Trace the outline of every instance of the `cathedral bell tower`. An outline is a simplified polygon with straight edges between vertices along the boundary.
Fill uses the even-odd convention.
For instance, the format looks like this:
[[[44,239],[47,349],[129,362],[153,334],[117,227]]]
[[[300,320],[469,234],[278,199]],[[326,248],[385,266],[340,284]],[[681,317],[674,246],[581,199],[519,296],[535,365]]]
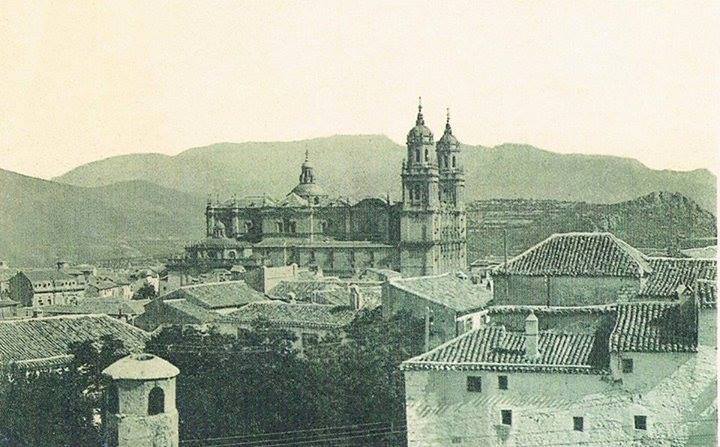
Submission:
[[[400,265],[403,276],[421,276],[435,274],[433,248],[439,236],[436,226],[436,212],[439,207],[439,177],[436,151],[432,132],[425,124],[420,101],[415,125],[407,134],[407,157],[403,163],[402,172],[403,202],[401,217]]]
[[[443,134],[437,143],[437,155],[439,167],[439,198],[441,210],[437,220],[441,238],[438,269],[443,272],[467,269],[466,214],[464,203],[464,191],[465,185],[464,172],[460,159],[460,144],[457,138],[453,135],[450,123],[450,116],[448,108],[445,129]]]
[[[437,156],[439,168],[439,198],[441,205],[461,210],[464,209],[463,197],[464,189],[464,171],[460,162],[460,144],[456,137],[453,135],[450,123],[450,114],[448,108],[446,123],[444,133],[437,143]]]

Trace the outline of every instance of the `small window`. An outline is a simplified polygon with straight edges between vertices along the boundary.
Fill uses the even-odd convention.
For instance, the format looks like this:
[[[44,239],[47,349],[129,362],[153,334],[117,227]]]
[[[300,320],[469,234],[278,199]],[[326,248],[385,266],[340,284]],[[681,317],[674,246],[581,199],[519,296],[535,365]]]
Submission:
[[[504,425],[511,426],[512,424],[512,411],[510,410],[501,410],[501,414],[502,424]]]
[[[148,403],[148,415],[155,415],[160,414],[164,412],[164,392],[160,387],[155,387],[149,392]]]
[[[276,222],[276,231],[277,233],[281,233],[283,232],[283,228],[282,222]]]
[[[452,167],[455,168],[456,166],[456,158],[454,155],[452,158]]]
[[[118,389],[116,384],[112,383],[108,388],[107,401],[107,409],[108,413],[114,414],[119,413],[119,402]]]
[[[635,415],[634,418],[634,425],[635,429],[640,430],[646,430],[647,428],[647,417],[643,415]]]
[[[576,431],[580,431],[580,432],[584,431],[584,421],[583,417],[573,417],[573,430]]]
[[[631,373],[633,372],[634,364],[633,359],[628,358],[624,358],[623,360],[622,358],[622,372],[625,373]]]
[[[500,375],[499,377],[498,375],[498,388],[501,390],[507,390],[508,388],[508,377],[504,375]]]
[[[468,376],[467,379],[467,391],[472,392],[481,392],[482,390],[482,382],[481,377],[473,376]]]

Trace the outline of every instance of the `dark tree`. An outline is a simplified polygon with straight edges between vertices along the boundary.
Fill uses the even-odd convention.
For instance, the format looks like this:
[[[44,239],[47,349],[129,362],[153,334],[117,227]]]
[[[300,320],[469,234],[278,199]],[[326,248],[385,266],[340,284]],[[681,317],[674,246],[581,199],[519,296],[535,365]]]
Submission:
[[[149,284],[145,284],[137,290],[133,295],[132,300],[138,300],[153,299],[157,297],[157,294],[154,287]]]
[[[8,369],[5,383],[0,386],[0,432],[9,439],[9,444],[19,446],[101,446],[101,429],[98,423],[103,404],[103,393],[106,383],[102,375],[102,370],[121,357],[127,354],[120,341],[110,337],[103,337],[98,346],[91,341],[76,344],[70,348],[74,359],[63,368],[30,373],[20,369]]]

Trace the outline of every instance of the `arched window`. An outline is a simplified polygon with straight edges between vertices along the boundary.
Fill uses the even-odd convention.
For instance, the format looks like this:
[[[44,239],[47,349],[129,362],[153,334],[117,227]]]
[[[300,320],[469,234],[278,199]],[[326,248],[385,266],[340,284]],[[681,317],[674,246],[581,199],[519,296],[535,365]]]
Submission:
[[[107,393],[107,412],[114,414],[119,413],[119,398],[117,385],[113,382],[109,387]]]
[[[165,404],[164,401],[164,391],[159,387],[155,387],[149,392],[148,403],[148,415],[154,415],[163,413]]]
[[[454,155],[452,158],[452,166],[453,168],[456,167],[456,158]]]
[[[429,151],[427,147],[425,149],[425,161],[427,162],[429,158]]]
[[[420,162],[421,160],[420,150],[419,148],[415,150],[415,160],[416,162]]]

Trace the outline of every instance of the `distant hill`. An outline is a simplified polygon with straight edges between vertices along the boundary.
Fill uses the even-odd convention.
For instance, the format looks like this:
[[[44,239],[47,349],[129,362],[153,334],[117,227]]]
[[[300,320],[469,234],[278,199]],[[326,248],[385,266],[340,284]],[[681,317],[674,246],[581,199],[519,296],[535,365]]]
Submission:
[[[175,156],[155,154],[139,154],[114,157],[81,166],[55,179],[59,182],[88,187],[107,185],[122,181],[143,180],[196,195],[218,194],[222,196],[268,194],[275,197],[282,197],[293,188],[297,181],[305,150],[309,149],[320,182],[328,193],[356,198],[389,194],[399,199],[400,168],[406,149],[383,135],[333,136],[332,137],[290,142],[270,142],[222,143],[187,150]],[[465,165],[467,197],[468,201],[496,198],[546,199],[598,203],[616,203],[661,190],[679,193],[693,200],[705,209],[714,212],[716,200],[716,178],[707,169],[684,172],[651,169],[632,159],[607,156],[553,153],[527,145],[504,144],[497,147],[465,146],[462,157]]]
[[[679,250],[694,247],[702,247],[716,243],[716,217],[688,198],[676,193],[654,192],[629,201],[612,204],[593,204],[589,203],[546,200],[493,200],[477,201],[468,205],[468,250],[470,259],[503,256],[503,233],[507,232],[507,249],[510,256],[518,254],[554,233],[578,231],[610,231],[633,246],[653,255],[665,255],[682,256]]]
[[[60,258],[76,261],[92,261],[136,257],[161,256],[180,252],[188,241],[200,239],[204,234],[204,198],[139,180],[125,181],[106,186],[81,187],[33,178],[0,169],[0,259],[8,260],[14,265],[47,265]],[[503,253],[503,228],[508,231],[508,251],[513,254],[525,249],[555,232],[605,230],[613,232],[633,245],[643,248],[648,247],[664,252],[670,249],[707,246],[715,243],[715,217],[692,200],[676,193],[654,192],[629,201],[612,204],[596,204],[555,200],[495,199],[468,203],[468,243],[470,260],[490,256],[500,257]],[[236,178],[272,176],[257,169],[240,171]]]
[[[14,265],[46,265],[62,257],[74,261],[137,256],[167,252],[169,247],[180,248],[187,239],[196,239],[202,237],[204,200],[195,196],[164,188],[148,182],[138,181],[123,182],[96,188],[77,187],[25,176],[0,169],[0,259],[8,260]]]

